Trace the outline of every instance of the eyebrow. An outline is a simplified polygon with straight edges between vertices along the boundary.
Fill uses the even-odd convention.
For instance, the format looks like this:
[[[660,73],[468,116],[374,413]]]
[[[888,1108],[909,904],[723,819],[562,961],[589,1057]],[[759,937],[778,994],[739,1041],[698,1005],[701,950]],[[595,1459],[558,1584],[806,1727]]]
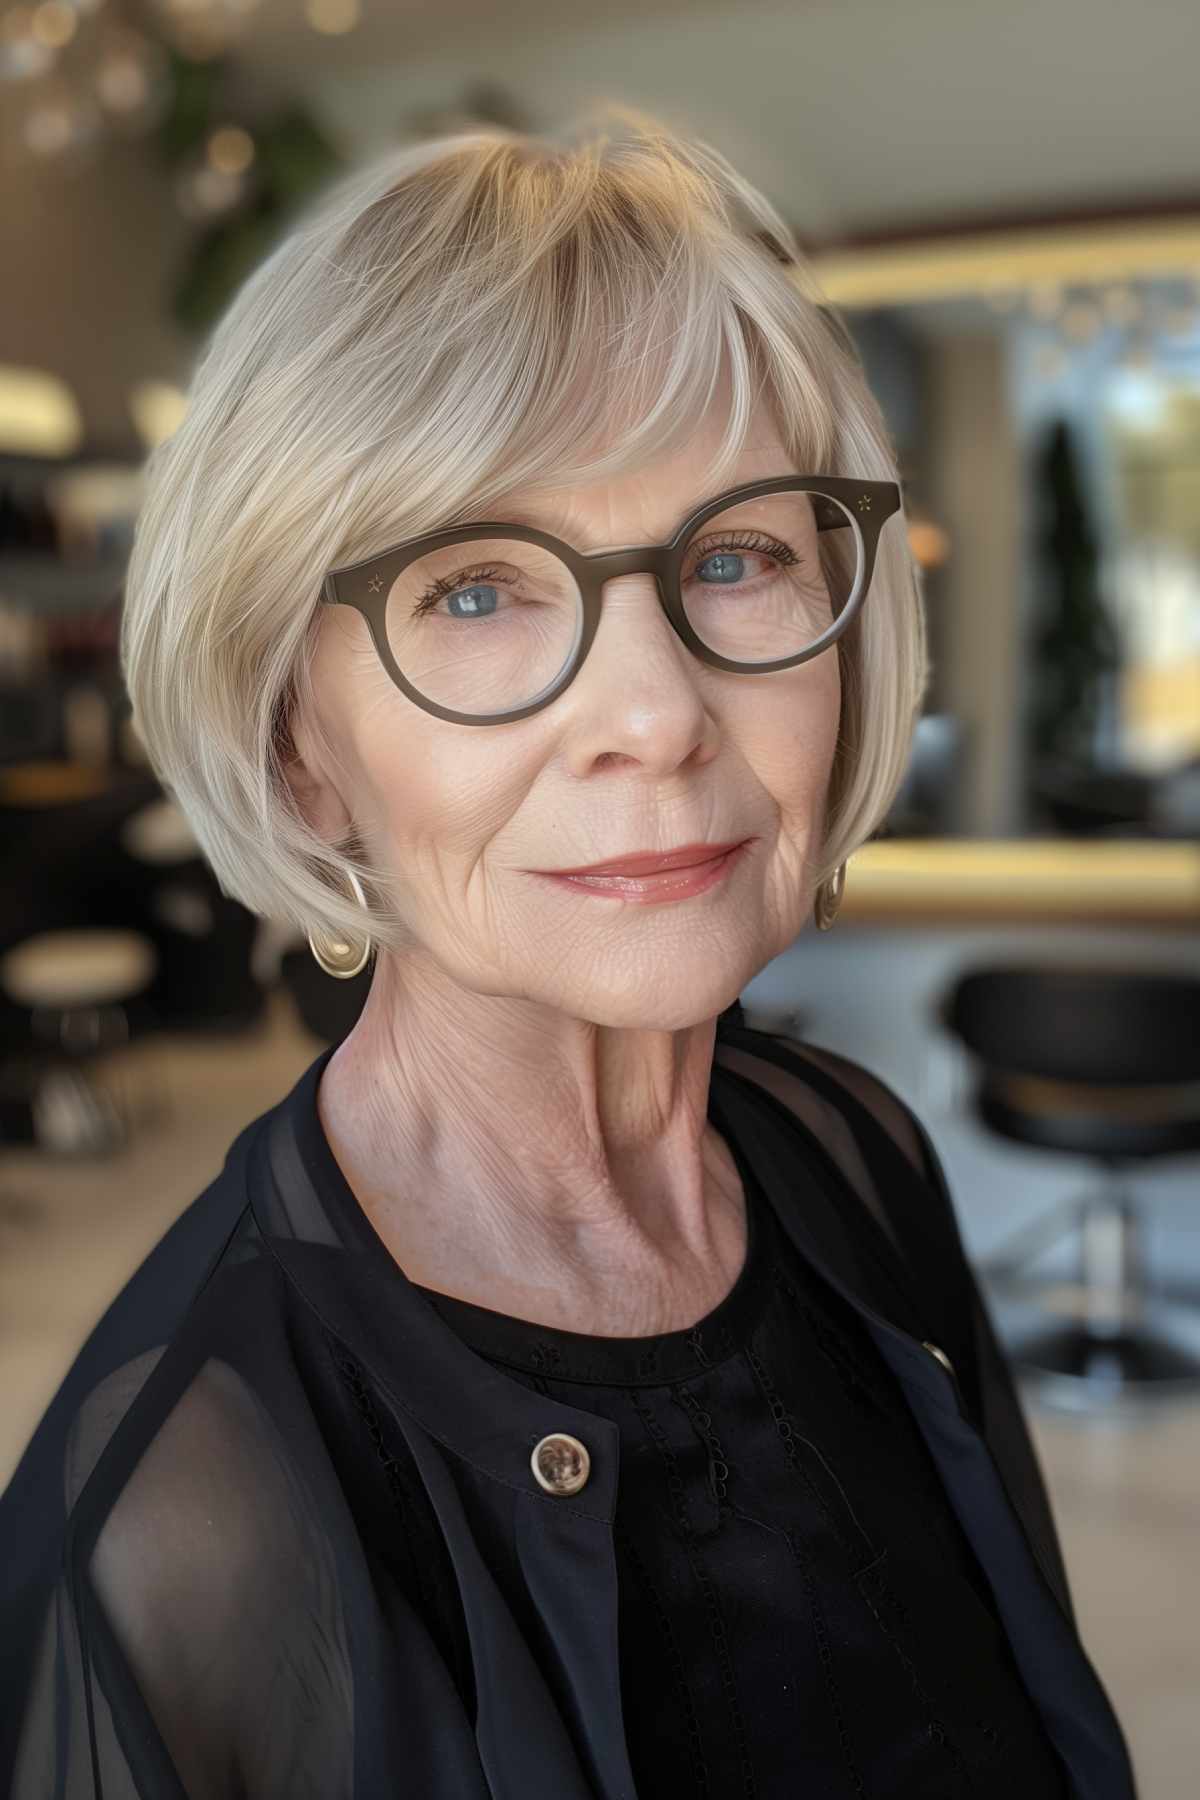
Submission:
[[[573,532],[575,528],[571,520],[564,518],[549,520],[533,506],[503,507],[489,516],[489,522],[523,525],[561,538],[567,542],[574,542]],[[671,532],[711,500],[752,483],[749,479],[733,483],[731,487],[706,492],[694,498],[678,512]],[[781,479],[786,475],[802,476],[802,471],[789,469],[780,472],[779,476],[765,476],[761,479]],[[475,519],[467,519],[464,524],[475,523]],[[610,548],[626,548],[625,543]]]

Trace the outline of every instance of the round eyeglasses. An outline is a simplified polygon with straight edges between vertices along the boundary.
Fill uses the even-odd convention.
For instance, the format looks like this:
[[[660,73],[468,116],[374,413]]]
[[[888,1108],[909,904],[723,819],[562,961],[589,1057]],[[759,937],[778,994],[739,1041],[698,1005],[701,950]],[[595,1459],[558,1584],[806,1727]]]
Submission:
[[[654,577],[669,621],[686,646],[708,665],[739,674],[768,673],[797,666],[829,648],[853,622],[869,587],[881,527],[902,505],[897,483],[830,476],[784,477],[733,488],[691,513],[668,543],[588,553],[531,526],[488,522],[449,528],[416,538],[325,575],[322,603],[352,606],[363,615],[382,665],[398,687],[419,706],[442,719],[466,725],[502,724],[530,716],[551,703],[577,676],[599,627],[605,583],[620,576],[647,573]]]

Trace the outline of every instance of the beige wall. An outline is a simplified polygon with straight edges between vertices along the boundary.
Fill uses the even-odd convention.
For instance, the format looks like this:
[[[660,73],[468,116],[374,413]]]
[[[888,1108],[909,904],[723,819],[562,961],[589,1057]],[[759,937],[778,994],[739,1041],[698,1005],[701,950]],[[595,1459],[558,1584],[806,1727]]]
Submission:
[[[137,447],[126,398],[133,383],[146,378],[184,380],[194,353],[192,341],[169,323],[170,294],[175,273],[194,228],[179,216],[152,145],[115,143],[96,150],[78,172],[11,160],[11,150],[0,179],[0,362],[37,367],[66,378],[75,393],[90,441],[106,448]]]

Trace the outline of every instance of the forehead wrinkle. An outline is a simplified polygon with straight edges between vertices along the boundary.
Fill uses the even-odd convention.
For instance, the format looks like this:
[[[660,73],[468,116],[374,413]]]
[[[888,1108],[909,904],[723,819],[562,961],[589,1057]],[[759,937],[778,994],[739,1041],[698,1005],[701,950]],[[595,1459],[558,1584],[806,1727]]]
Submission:
[[[488,515],[488,519],[478,521],[520,525],[543,531],[570,544],[580,551],[628,548],[628,540],[622,543],[589,545],[586,541],[588,533],[582,522],[572,518],[570,514],[534,503],[508,505],[503,503]],[[741,486],[751,485],[748,480],[732,481],[726,487],[705,490],[680,507],[660,541],[667,541],[684,521],[710,501]],[[777,471],[779,475],[792,474],[799,476],[806,472],[789,467]],[[773,475],[761,479],[775,479]]]

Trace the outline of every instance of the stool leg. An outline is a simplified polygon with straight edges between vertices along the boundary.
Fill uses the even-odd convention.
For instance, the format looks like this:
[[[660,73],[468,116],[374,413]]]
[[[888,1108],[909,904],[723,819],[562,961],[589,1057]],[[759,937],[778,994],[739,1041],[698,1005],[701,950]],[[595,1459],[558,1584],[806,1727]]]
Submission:
[[[160,1128],[172,1119],[173,1111],[169,1088],[160,1070],[161,1047],[153,1037],[131,1042],[127,1016],[122,1008],[122,1020],[125,1028],[124,1048],[119,1048],[104,1079],[111,1089],[128,1137],[147,1127]]]
[[[1136,1200],[1125,1189],[1114,1186],[1089,1197],[1079,1208],[1080,1231],[1078,1265],[1083,1304],[1077,1316],[1060,1321],[1006,1347],[1014,1362],[1036,1379],[1042,1400],[1076,1410],[1103,1410],[1119,1405],[1137,1411],[1150,1399],[1192,1395],[1200,1381],[1200,1358],[1155,1330],[1145,1318],[1148,1297],[1140,1218]]]
[[[1091,1199],[1085,1206],[1081,1222],[1079,1268],[1088,1331],[1097,1338],[1118,1338],[1124,1333],[1137,1331],[1143,1320],[1145,1292],[1144,1270],[1138,1216],[1127,1192],[1120,1190]]]
[[[110,1096],[100,1091],[72,1064],[63,1063],[47,1067],[35,1084],[32,1095],[35,1141],[38,1148],[54,1153],[82,1156],[111,1153],[121,1148],[125,1140],[124,1123]]]
[[[992,1288],[999,1289],[1021,1285],[1022,1272],[1040,1253],[1073,1231],[1078,1223],[1082,1203],[1076,1200],[1065,1200],[1056,1203],[1044,1214],[1009,1235],[997,1251],[981,1262],[980,1271]]]

